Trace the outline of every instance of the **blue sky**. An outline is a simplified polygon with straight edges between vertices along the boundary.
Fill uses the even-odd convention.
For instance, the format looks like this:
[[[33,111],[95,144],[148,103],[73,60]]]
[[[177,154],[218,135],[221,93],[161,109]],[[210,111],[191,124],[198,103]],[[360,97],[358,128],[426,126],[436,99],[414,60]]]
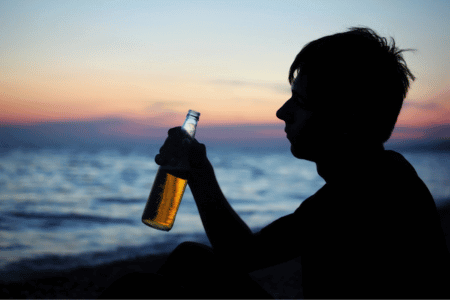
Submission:
[[[306,43],[323,36],[346,30],[350,26],[368,26],[384,37],[393,37],[400,48],[414,48],[418,51],[403,54],[416,79],[412,84],[397,125],[411,127],[447,124],[450,117],[450,60],[448,55],[450,46],[450,2],[446,1],[183,1],[59,1],[0,1],[0,46],[2,53],[0,64],[0,116],[3,124],[27,124],[47,122],[84,121],[118,118],[149,125],[176,126],[183,121],[188,108],[202,112],[201,122],[206,125],[255,124],[282,124],[275,116],[275,111],[291,96],[287,79],[289,67],[296,55]]]

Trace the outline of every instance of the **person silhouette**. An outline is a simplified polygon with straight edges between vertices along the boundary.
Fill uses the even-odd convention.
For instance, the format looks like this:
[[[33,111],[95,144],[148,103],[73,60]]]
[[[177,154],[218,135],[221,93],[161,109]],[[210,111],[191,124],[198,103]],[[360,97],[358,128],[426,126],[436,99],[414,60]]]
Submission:
[[[306,45],[296,57],[288,72],[293,96],[275,113],[277,117],[285,122],[285,129],[293,157],[316,162],[318,174],[325,180],[324,186],[300,204],[295,211],[272,222],[254,234],[226,200],[215,177],[214,170],[206,155],[206,146],[195,139],[189,149],[189,161],[192,168],[188,180],[205,230],[212,247],[192,242],[181,243],[169,256],[157,274],[132,274],[104,293],[104,297],[118,296],[126,285],[125,297],[129,298],[133,286],[146,285],[144,297],[175,298],[273,298],[249,277],[248,273],[300,257],[302,269],[302,289],[305,298],[450,298],[448,289],[450,261],[435,203],[428,189],[409,162],[400,153],[384,149],[384,143],[390,138],[413,77],[402,56],[403,50],[397,49],[393,38],[391,45],[369,27],[351,27],[346,31],[321,38]],[[167,139],[154,160],[159,166],[175,161],[182,153],[181,141],[183,134],[179,126],[169,130]]]

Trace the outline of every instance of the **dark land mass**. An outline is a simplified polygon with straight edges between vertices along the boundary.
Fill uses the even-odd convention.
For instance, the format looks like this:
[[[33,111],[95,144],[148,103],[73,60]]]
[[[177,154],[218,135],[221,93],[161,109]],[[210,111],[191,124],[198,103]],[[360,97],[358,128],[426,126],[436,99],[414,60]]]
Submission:
[[[385,144],[385,149],[391,149],[395,151],[404,152],[446,152],[446,153],[450,152],[450,139],[438,139],[436,140],[427,140],[409,141],[405,141],[393,143],[389,143]]]
[[[22,125],[0,124],[0,153],[7,152],[15,149],[19,149],[31,151],[39,149],[72,149],[84,151],[97,151],[103,149],[116,149],[126,153],[130,151],[142,151],[146,153],[155,153],[165,141],[169,127],[153,127],[131,120],[115,118],[98,120],[74,121],[58,122],[52,121],[41,123]],[[215,126],[200,126],[196,137],[208,147],[218,147],[231,146],[233,149],[237,147],[252,147],[276,149],[289,149],[289,143],[283,132],[284,124],[279,123],[275,124],[242,124]],[[426,151],[441,152],[450,152],[450,124],[441,124],[425,127],[407,127],[397,126],[393,131],[408,136],[420,136],[420,139],[389,140],[385,145],[387,149],[398,150],[402,152],[422,152]],[[279,136],[268,136],[261,133],[265,131],[279,132]],[[184,120],[184,115],[180,114],[180,120]]]

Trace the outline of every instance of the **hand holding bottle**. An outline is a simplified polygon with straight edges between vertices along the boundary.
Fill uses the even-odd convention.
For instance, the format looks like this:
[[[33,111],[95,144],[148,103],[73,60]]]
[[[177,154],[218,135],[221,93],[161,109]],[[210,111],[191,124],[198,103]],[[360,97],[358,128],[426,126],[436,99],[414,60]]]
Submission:
[[[200,113],[190,109],[183,125],[184,126],[172,128],[168,131],[169,136],[161,148],[159,153],[155,158],[155,162],[160,166],[158,170],[148,199],[142,217],[142,222],[147,225],[154,228],[166,231],[170,231],[174,223],[176,214],[182,198],[189,178],[199,178],[197,168],[207,165],[206,152],[205,146],[198,143],[195,139],[195,133]]]
[[[209,161],[206,155],[206,149],[205,145],[200,143],[194,138],[189,135],[189,134],[179,126],[169,129],[168,136],[163,145],[160,149],[160,153],[155,156],[155,162],[161,166],[170,166],[175,168],[181,165],[183,160],[187,161],[189,170],[199,171],[203,169],[207,169],[210,165]],[[181,167],[185,169],[185,166]]]

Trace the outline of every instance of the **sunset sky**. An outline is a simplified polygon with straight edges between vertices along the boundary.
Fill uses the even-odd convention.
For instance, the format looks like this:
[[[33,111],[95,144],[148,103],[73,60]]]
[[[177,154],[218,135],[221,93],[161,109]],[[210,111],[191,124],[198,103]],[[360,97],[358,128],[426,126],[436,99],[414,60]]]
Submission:
[[[393,37],[400,48],[414,48],[418,51],[404,53],[406,62],[417,79],[412,84],[397,124],[404,127],[431,126],[450,123],[450,21],[450,1],[316,1],[115,1],[12,1],[0,0],[0,125],[74,121],[87,121],[119,118],[147,126],[169,127],[181,125],[188,110],[193,109],[201,112],[201,125],[264,124],[284,124],[274,116],[276,111],[290,96],[290,87],[287,79],[289,67],[297,54],[306,43],[323,36],[346,30],[349,26],[368,26],[384,37]]]

